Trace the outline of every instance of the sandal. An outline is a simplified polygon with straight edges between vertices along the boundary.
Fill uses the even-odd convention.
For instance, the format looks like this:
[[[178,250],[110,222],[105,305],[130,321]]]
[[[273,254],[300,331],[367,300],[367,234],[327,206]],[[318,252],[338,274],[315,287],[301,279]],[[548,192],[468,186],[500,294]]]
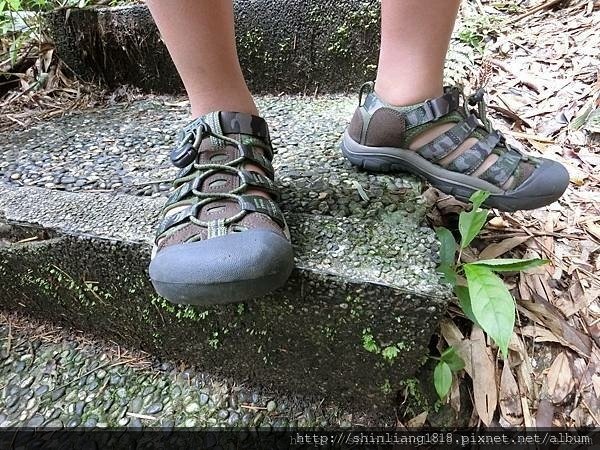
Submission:
[[[284,217],[277,204],[279,194],[273,182],[272,151],[267,124],[261,117],[233,112],[215,112],[195,120],[183,129],[178,147],[171,154],[172,163],[181,170],[174,181],[173,191],[162,211],[163,219],[157,231],[149,272],[153,285],[159,294],[176,304],[221,304],[241,301],[261,296],[283,285],[291,273],[294,265],[293,253],[288,230]]]
[[[554,202],[562,196],[569,184],[569,174],[561,164],[552,160],[527,156],[508,144],[500,132],[493,130],[486,116],[483,89],[467,99],[458,88],[446,88],[443,96],[410,106],[398,107],[390,105],[381,100],[374,91],[374,83],[366,83],[361,90],[358,108],[343,138],[341,149],[346,158],[355,165],[375,172],[403,171],[415,174],[425,179],[434,187],[466,202],[477,189],[491,193],[484,205],[506,211],[536,209]],[[411,149],[411,144],[425,132],[441,124],[453,124],[450,128],[437,137],[415,149]],[[477,141],[470,147],[463,145],[470,137]]]

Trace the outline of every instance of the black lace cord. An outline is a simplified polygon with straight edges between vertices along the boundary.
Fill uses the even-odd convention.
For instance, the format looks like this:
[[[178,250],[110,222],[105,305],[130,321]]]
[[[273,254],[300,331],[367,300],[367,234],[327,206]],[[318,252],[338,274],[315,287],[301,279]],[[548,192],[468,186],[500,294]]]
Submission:
[[[511,151],[518,153],[521,157],[521,161],[529,161],[531,158],[523,153],[522,151],[507,143],[505,135],[501,132],[494,129],[491,122],[488,117],[487,107],[485,101],[486,90],[480,87],[476,92],[465,99],[465,113],[467,104],[474,107],[477,107],[477,111],[473,111],[476,116],[484,125],[486,132],[490,133],[496,133],[500,139],[499,144],[503,146],[507,151]]]
[[[242,156],[226,164],[200,164],[194,163],[195,174],[180,178],[176,178],[173,182],[178,188],[184,184],[193,180],[198,179],[203,180],[214,174],[224,171],[236,173],[243,181],[242,170],[234,166],[242,163],[246,159]],[[216,200],[234,200],[241,204],[242,200],[241,194],[246,191],[249,185],[245,182],[237,188],[227,193],[205,193],[194,189],[190,192],[201,201],[189,204],[189,201],[178,201],[168,207],[165,211],[166,212],[181,206],[195,206],[199,209],[208,204]],[[194,138],[193,147],[197,152],[202,142],[206,137],[211,136],[232,144],[239,148],[242,144],[238,141],[223,135],[213,132],[206,122],[201,122],[199,126],[194,130],[185,135],[180,145],[182,145]],[[231,217],[224,219],[224,225],[230,225],[243,219],[249,212],[243,209],[238,213]],[[188,220],[199,227],[205,228],[209,228],[209,222],[202,221],[191,215]],[[187,242],[193,242],[201,239],[201,235],[196,234],[187,239]],[[165,233],[157,238],[160,239]],[[166,233],[171,230],[165,230]]]

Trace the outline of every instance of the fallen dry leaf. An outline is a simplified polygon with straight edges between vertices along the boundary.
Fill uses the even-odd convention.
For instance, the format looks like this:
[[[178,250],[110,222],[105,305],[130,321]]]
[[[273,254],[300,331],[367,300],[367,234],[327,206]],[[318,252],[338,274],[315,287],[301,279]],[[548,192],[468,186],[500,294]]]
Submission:
[[[506,239],[498,243],[492,244],[485,248],[481,253],[479,257],[481,259],[494,259],[499,257],[503,255],[509,251],[514,249],[520,245],[528,241],[532,237],[528,236],[517,236],[510,238]]]
[[[494,364],[492,354],[486,343],[485,337],[483,332],[478,326],[474,326],[470,336],[471,348],[471,359],[475,408],[481,420],[487,427],[491,425],[497,405],[497,388]]]
[[[554,404],[561,404],[573,390],[574,386],[573,376],[567,353],[563,352],[557,356],[549,370],[547,375],[548,385],[548,393]]]
[[[456,415],[461,411],[461,399],[460,384],[461,380],[455,377],[452,386],[449,398],[449,402],[452,409],[455,411]]]
[[[550,277],[547,273],[543,272],[541,273],[526,273],[525,278],[530,289],[532,293],[536,294],[540,297],[547,300],[552,304],[554,300],[554,295],[551,287],[549,286],[548,281]]]
[[[426,411],[425,411],[407,422],[406,427],[410,429],[411,428],[421,428],[423,427],[428,416],[428,412]]]
[[[555,409],[554,405],[546,399],[539,401],[538,408],[535,419],[536,419],[536,428],[551,428],[552,426]]]
[[[498,216],[491,219],[488,223],[489,226],[496,228],[508,228],[508,224],[507,223],[503,218]]]
[[[508,364],[504,364],[501,377],[500,386],[500,398],[499,403],[502,416],[511,426],[520,426],[523,422],[523,412],[522,408],[519,388],[515,378]]]
[[[526,337],[533,338],[535,343],[548,342],[561,343],[562,341],[555,335],[549,330],[541,326],[537,325],[530,325],[523,327],[519,330],[522,335]]]
[[[598,374],[594,374],[592,377],[592,383],[596,396],[596,397],[600,398],[600,375]]]
[[[594,222],[590,221],[586,223],[586,228],[589,233],[593,236],[600,241],[600,225]]]
[[[513,333],[509,342],[509,349],[516,353],[511,355],[511,357],[515,357],[516,360],[517,358],[514,356],[518,355],[518,362],[528,359],[527,351],[523,342],[519,337],[517,333]]]
[[[536,296],[536,301],[521,300],[518,305],[518,308],[521,313],[534,322],[548,328],[555,336],[559,338],[562,344],[572,349],[584,357],[589,357],[592,347],[592,342],[589,336],[575,329],[565,321],[555,307],[551,305],[542,297]]]
[[[591,420],[586,416],[588,420],[587,426],[600,426],[600,419],[598,411],[600,411],[600,396],[597,395],[593,380],[594,375],[600,376],[600,350],[595,349],[591,356],[586,370],[582,378],[579,392],[581,393],[581,401],[584,406],[590,413],[592,415]]]
[[[533,384],[533,371],[529,360],[523,360],[525,361],[518,366],[517,376],[517,380],[520,394],[522,413],[523,411],[524,425],[527,428],[535,426],[530,409],[530,405],[534,403],[529,401],[528,397],[530,394],[533,398],[537,398],[537,393],[533,390],[538,386]]]
[[[453,321],[447,319],[443,319],[440,325],[441,333],[444,338],[450,346],[456,346],[465,338],[459,329]]]

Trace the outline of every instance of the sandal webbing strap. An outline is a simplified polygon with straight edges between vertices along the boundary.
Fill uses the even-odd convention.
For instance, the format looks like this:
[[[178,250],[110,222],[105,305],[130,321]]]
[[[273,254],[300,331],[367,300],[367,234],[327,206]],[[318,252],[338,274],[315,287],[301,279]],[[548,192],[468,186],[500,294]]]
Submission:
[[[450,154],[454,151],[464,142],[469,138],[478,125],[477,119],[474,115],[470,115],[469,117],[457,124],[452,128],[441,135],[418,150],[419,155],[434,163],[442,159]]]
[[[277,204],[273,200],[258,196],[243,196],[239,199],[241,208],[247,212],[252,212],[265,214],[277,223],[281,228],[285,228],[285,220],[283,214]]]
[[[240,181],[239,187],[244,186],[247,188],[255,188],[260,189],[273,196],[278,200],[280,196],[279,190],[271,179],[263,175],[253,171],[239,170],[232,168],[232,172],[238,176]],[[210,172],[185,183],[175,190],[168,198],[165,207],[183,200],[195,191],[200,192],[203,184]],[[210,197],[210,192],[205,194]]]
[[[186,145],[182,152],[175,152],[174,164],[181,168],[174,181],[174,190],[163,209],[164,218],[159,225],[157,231],[157,240],[173,228],[191,223],[206,229],[208,238],[220,236],[228,233],[229,227],[243,219],[248,213],[257,212],[268,216],[282,228],[285,228],[285,218],[273,199],[245,194],[250,189],[258,189],[278,199],[279,192],[274,182],[274,170],[272,164],[273,153],[266,121],[258,116],[234,112],[215,112],[198,119],[185,127],[180,134],[182,143]],[[228,217],[206,222],[202,210],[214,202],[237,202],[240,211]],[[249,164],[259,167],[266,175],[242,168]],[[209,136],[211,140],[211,146],[207,150],[200,145]],[[180,211],[169,215],[169,210]]]
[[[259,166],[260,168],[264,170],[267,175],[270,179],[274,179],[274,170],[270,158],[264,155],[256,155],[252,146],[246,145],[238,145],[238,154],[236,159],[227,163],[228,165],[242,157],[246,159],[249,162]],[[196,169],[197,162],[194,162],[180,170],[176,176],[176,179],[184,178],[192,174]]]
[[[241,157],[245,158],[247,161],[259,166],[262,168],[270,179],[274,179],[274,169],[270,159],[264,155],[256,155],[252,146],[242,144],[238,148]]]
[[[261,213],[269,217],[278,224],[281,228],[285,228],[285,219],[283,214],[277,204],[272,200],[259,196],[244,195],[240,196],[235,196],[241,210],[247,213]],[[159,225],[156,234],[159,237],[169,229],[183,224],[189,221],[191,217],[196,218],[203,206],[207,205],[207,200],[194,204],[175,214],[166,217]],[[208,227],[209,223],[202,225]]]
[[[448,165],[447,170],[463,173],[469,175],[476,171],[481,165],[487,159],[501,139],[500,135],[496,131],[488,135],[484,140],[479,141],[466,151],[457,157]]]
[[[522,159],[522,155],[513,149],[509,149],[503,153],[496,162],[485,171],[481,176],[481,178],[495,185],[500,187],[506,183],[516,171]]]
[[[221,111],[220,114],[220,123],[223,134],[242,134],[255,136],[265,140],[269,140],[269,135],[268,126],[266,122],[263,118],[256,116],[242,113]]]
[[[239,173],[242,183],[249,187],[261,189],[270,194],[275,198],[275,201],[278,201],[280,197],[280,192],[274,182],[269,178],[259,173],[252,171],[248,171],[244,170]]]
[[[206,116],[200,117],[184,126],[181,135],[183,136],[197,129],[198,126],[210,120],[212,129],[220,134],[240,134],[254,136],[267,141],[270,139],[267,122],[263,118],[256,116],[243,113],[233,112],[222,112],[218,113],[212,113]]]
[[[188,221],[190,217],[194,217],[198,214],[199,204],[194,204],[176,214],[173,214],[164,218],[161,222],[156,232],[156,236],[160,236],[165,233],[168,229],[182,224]]]
[[[211,239],[217,237],[226,236],[228,229],[224,219],[219,219],[211,221],[207,225],[207,239]]]
[[[426,101],[415,108],[403,113],[405,114],[406,128],[409,129],[435,121],[448,114],[455,111],[459,108],[460,100],[460,92],[456,89],[451,89],[440,97]]]

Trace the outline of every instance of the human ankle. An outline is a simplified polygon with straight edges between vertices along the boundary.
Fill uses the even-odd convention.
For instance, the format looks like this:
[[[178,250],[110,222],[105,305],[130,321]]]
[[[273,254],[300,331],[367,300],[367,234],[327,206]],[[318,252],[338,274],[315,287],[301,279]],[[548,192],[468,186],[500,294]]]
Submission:
[[[196,118],[215,111],[227,111],[244,113],[258,116],[259,112],[250,93],[246,91],[237,92],[225,89],[221,91],[202,92],[201,94],[190,94],[190,100],[192,111],[192,116]]]
[[[429,99],[436,98],[442,96],[444,91],[442,83],[421,84],[413,83],[402,83],[397,81],[391,82],[378,79],[375,85],[375,93],[380,99],[392,106],[409,106],[421,103]]]

